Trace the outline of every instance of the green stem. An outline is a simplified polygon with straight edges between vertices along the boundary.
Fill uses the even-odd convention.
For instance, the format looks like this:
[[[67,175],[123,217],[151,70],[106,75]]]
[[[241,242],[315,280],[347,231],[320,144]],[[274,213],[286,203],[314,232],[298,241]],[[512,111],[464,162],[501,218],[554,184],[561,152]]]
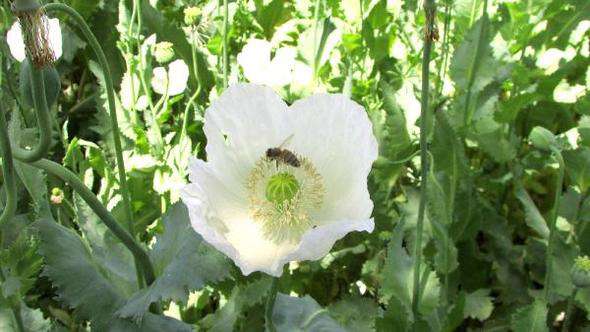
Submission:
[[[45,92],[44,75],[41,69],[37,69],[33,64],[29,64],[31,69],[30,75],[32,95],[35,110],[37,118],[37,122],[39,130],[39,141],[33,149],[27,150],[15,146],[13,152],[14,157],[19,160],[25,162],[34,162],[46,156],[51,146],[52,135],[51,120],[49,109],[47,104]]]
[[[227,89],[228,83],[228,65],[229,67],[228,58],[228,4],[228,0],[223,0],[223,57],[223,87]]]
[[[443,30],[443,36],[442,47],[443,59],[441,63],[440,63],[438,76],[439,78],[437,82],[437,94],[440,96],[442,93],[446,76],[448,58],[449,54],[449,31],[451,19],[451,8],[453,3],[452,1],[445,5],[445,18]]]
[[[566,332],[570,330],[570,326],[572,321],[572,319],[571,319],[575,309],[575,298],[577,295],[578,291],[578,287],[574,287],[574,290],[572,294],[568,299],[566,313],[564,322],[561,330],[562,332]]]
[[[275,277],[272,281],[271,287],[269,293],[265,307],[265,328],[266,332],[276,332],[276,329],[272,321],[273,310],[277,295],[278,289],[278,284],[279,278]]]
[[[14,172],[14,165],[9,137],[6,129],[7,127],[4,111],[1,104],[0,107],[0,126],[3,130],[0,130],[0,146],[2,150],[2,170],[4,178],[4,185],[6,193],[6,204],[0,218],[0,225],[3,225],[7,221],[13,218],[16,212],[17,204],[17,194],[15,177]]]
[[[62,166],[54,162],[44,159],[30,164],[33,166],[43,170],[55,176],[70,185],[80,196],[112,232],[130,251],[141,266],[145,276],[146,282],[150,285],[155,279],[155,274],[153,266],[147,253],[125,229],[121,226],[110,212],[103,206],[99,200],[74,173]]]
[[[418,317],[420,295],[420,273],[422,258],[422,242],[426,201],[428,168],[428,158],[427,133],[430,116],[429,115],[429,81],[430,69],[429,67],[433,40],[431,33],[426,33],[425,37],[422,64],[422,80],[421,103],[420,138],[421,179],[421,185],[420,200],[416,230],[416,240],[414,254],[414,266],[413,270],[414,276],[412,304],[412,310],[415,321]],[[425,0],[424,7],[426,14],[426,30],[434,29],[435,25],[434,19],[436,11],[435,0]]]
[[[313,69],[313,83],[314,87],[316,86],[318,70],[319,62],[322,59],[318,59],[318,53],[320,48],[318,35],[319,33],[319,24],[320,24],[319,20],[320,14],[321,0],[315,0],[314,16],[314,20],[313,41],[314,52]]]
[[[546,259],[546,271],[544,285],[544,295],[547,302],[549,304],[550,291],[552,279],[552,258],[554,254],[554,247],[556,228],[556,222],[558,215],[560,201],[563,185],[565,165],[561,152],[557,148],[553,147],[551,149],[555,158],[557,159],[559,165],[558,174],[555,185],[554,202],[549,221],[549,235]]]
[[[101,68],[103,76],[103,80],[107,94],[109,112],[113,136],[120,189],[123,202],[125,217],[128,231],[132,239],[135,237],[133,221],[133,214],[130,201],[130,196],[122,151],[120,132],[116,111],[115,96],[113,80],[105,54],[101,46],[82,16],[74,9],[64,4],[58,3],[47,4],[43,8],[46,13],[55,12],[60,12],[69,16],[76,24],[92,48],[96,55]],[[134,255],[135,259],[135,268],[138,275],[140,274],[140,265],[146,265],[139,262],[137,256]],[[138,285],[141,289],[143,283],[140,277],[137,279]],[[151,271],[142,271],[147,275]],[[148,282],[149,278],[146,277],[146,282]],[[153,275],[153,268],[151,272]]]
[[[60,12],[69,16],[76,24],[83,34],[95,53],[102,70],[104,83],[106,89],[115,149],[121,193],[124,205],[125,215],[129,232],[134,237],[133,222],[133,217],[132,213],[124,163],[121,144],[120,131],[117,118],[116,109],[114,87],[112,77],[106,57],[98,41],[81,15],[69,6],[59,3],[51,3],[43,7],[46,13],[55,12]]]

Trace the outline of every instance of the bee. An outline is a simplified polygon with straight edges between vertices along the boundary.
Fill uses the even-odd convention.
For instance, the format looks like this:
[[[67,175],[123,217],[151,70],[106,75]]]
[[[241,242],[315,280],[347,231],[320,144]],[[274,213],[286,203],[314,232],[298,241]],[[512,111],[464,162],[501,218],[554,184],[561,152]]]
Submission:
[[[301,166],[300,161],[294,153],[287,149],[283,148],[287,143],[294,135],[290,135],[280,146],[272,148],[268,148],[266,151],[266,157],[271,160],[277,163],[283,163],[297,168]]]

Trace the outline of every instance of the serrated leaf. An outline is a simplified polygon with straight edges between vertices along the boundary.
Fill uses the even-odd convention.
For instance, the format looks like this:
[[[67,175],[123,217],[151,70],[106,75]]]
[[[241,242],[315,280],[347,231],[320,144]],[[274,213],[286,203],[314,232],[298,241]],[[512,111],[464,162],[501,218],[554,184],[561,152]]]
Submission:
[[[465,299],[464,316],[466,318],[468,317],[482,321],[484,321],[489,318],[494,308],[493,302],[493,298],[489,296],[491,290],[487,289],[479,289],[469,294],[468,293]]]
[[[367,331],[374,331],[374,326],[376,318],[380,315],[381,310],[376,302],[369,298],[357,296],[344,298],[344,299],[332,304],[328,308],[330,314],[339,324],[347,330],[360,332]]]
[[[314,299],[307,295],[301,298],[293,297],[279,293],[277,296],[273,312],[272,320],[274,325],[278,331],[314,331],[337,332],[342,332],[346,331],[329,315],[328,311],[320,306]]]
[[[532,304],[519,308],[512,317],[511,325],[513,332],[542,332],[549,331],[546,323],[547,317],[547,304],[543,300],[537,299]]]
[[[156,237],[156,243],[151,255],[158,277],[152,285],[134,294],[131,299],[116,313],[122,317],[132,317],[139,320],[147,311],[151,302],[171,300],[175,301],[186,302],[189,292],[200,289],[207,283],[220,281],[228,277],[231,266],[226,258],[207,244],[203,240],[191,227],[187,209],[184,204],[178,203],[172,206],[163,218],[164,233]]]
[[[36,223],[41,240],[41,248],[46,264],[44,274],[52,280],[60,300],[64,301],[68,306],[72,307],[80,318],[90,320],[94,328],[98,330],[112,329],[122,331],[160,331],[164,330],[191,331],[190,326],[174,319],[147,313],[139,327],[130,321],[116,318],[114,313],[125,301],[124,292],[112,284],[105,270],[93,256],[89,247],[72,231],[48,219],[42,219]]]
[[[32,309],[28,307],[23,303],[21,303],[19,311],[21,316],[24,327],[27,331],[49,331],[51,328],[51,320],[43,318],[43,313],[38,309]],[[7,332],[20,332],[15,320],[13,311],[7,307],[1,306],[0,304],[0,331]]]
[[[412,302],[413,280],[414,273],[413,268],[414,261],[408,254],[403,246],[403,222],[396,226],[387,249],[387,258],[382,273],[382,298],[387,301],[394,296],[404,308],[411,313]],[[422,264],[421,273],[421,277],[424,284],[420,304],[419,312],[423,315],[428,315],[438,306],[440,290],[439,280],[426,264]]]
[[[235,286],[231,295],[227,302],[221,309],[206,317],[201,321],[202,327],[213,332],[217,331],[221,332],[234,330],[234,327],[238,319],[242,316],[244,311],[248,308],[258,304],[263,303],[267,296],[271,283],[270,279],[266,277],[241,287]]]

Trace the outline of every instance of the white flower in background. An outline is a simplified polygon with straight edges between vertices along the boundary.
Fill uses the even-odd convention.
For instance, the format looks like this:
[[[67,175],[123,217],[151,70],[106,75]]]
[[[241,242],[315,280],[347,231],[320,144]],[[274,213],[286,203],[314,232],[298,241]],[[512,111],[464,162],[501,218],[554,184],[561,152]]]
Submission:
[[[20,62],[24,61],[26,57],[25,45],[22,37],[21,26],[17,20],[8,32],[6,36],[10,51],[13,57]],[[63,55],[62,44],[62,34],[58,18],[52,18],[47,20],[48,44],[53,51],[56,59],[58,59]]]
[[[377,156],[377,143],[372,131],[372,126],[363,108],[343,95],[318,94],[296,102],[289,108],[271,88],[250,84],[238,84],[227,89],[205,112],[204,130],[207,140],[207,161],[192,159],[189,167],[190,181],[180,196],[188,208],[192,226],[204,239],[233,260],[246,275],[258,270],[279,277],[282,273],[283,265],[291,261],[316,260],[327,254],[336,241],[352,231],[372,231],[375,225],[371,216],[373,208],[367,186],[367,177]],[[268,148],[282,148],[285,159],[267,158]]]
[[[287,47],[278,49],[274,57],[271,60],[271,45],[268,41],[259,39],[250,39],[244,47],[237,57],[237,62],[243,69],[245,77],[252,83],[262,84],[278,88],[286,85],[290,83],[292,79],[292,73],[295,65],[296,49]]]
[[[545,70],[545,74],[549,75],[556,71],[559,67],[561,59],[564,57],[564,51],[554,48],[550,48],[545,51],[539,55],[536,62],[536,66],[540,68]]]
[[[570,35],[569,41],[570,43],[575,45],[581,42],[586,34],[587,31],[590,30],[590,20],[582,20],[572,32]]]
[[[586,87],[583,85],[578,85],[570,86],[564,78],[555,88],[553,93],[553,97],[556,102],[565,103],[576,103],[579,97],[583,96],[586,92]]]
[[[147,96],[144,95],[138,96],[141,90],[140,81],[136,74],[130,75],[129,73],[125,73],[122,80],[121,85],[121,102],[123,107],[128,110],[134,105],[136,110],[145,110],[147,107],[149,102]]]
[[[167,70],[163,67],[158,67],[153,69],[153,75],[151,83],[155,92],[161,95],[175,96],[184,92],[187,86],[189,75],[189,68],[183,60],[177,60],[171,63],[170,63]]]

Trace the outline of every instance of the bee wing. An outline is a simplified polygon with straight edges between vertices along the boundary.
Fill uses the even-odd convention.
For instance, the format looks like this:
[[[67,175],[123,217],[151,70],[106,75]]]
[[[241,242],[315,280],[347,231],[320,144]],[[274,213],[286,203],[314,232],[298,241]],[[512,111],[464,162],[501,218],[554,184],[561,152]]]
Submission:
[[[292,139],[294,136],[294,134],[289,135],[286,139],[285,137],[285,140],[277,147],[281,149],[283,148],[289,143],[290,143]]]

